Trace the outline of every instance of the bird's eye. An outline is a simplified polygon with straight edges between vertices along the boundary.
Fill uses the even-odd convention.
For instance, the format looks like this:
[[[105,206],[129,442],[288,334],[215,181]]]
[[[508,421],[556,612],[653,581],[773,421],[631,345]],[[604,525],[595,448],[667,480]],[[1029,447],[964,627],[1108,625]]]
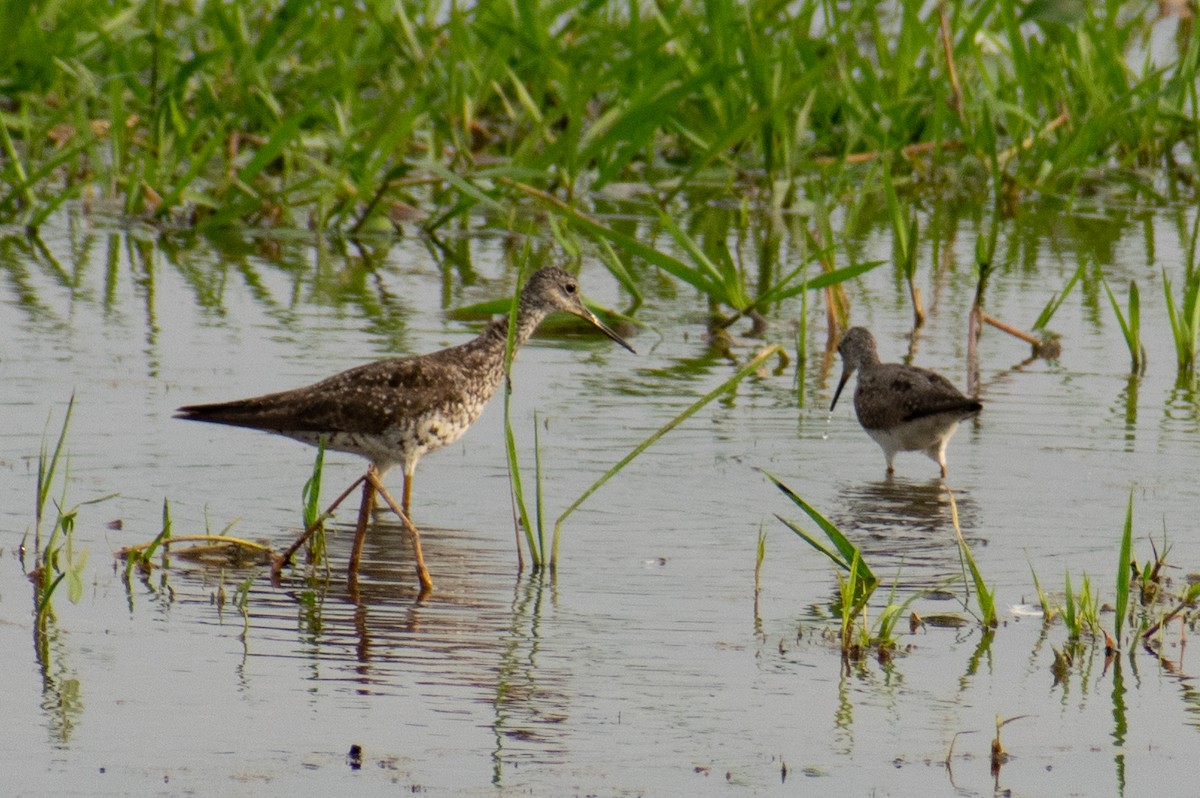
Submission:
[[[577,292],[578,288],[576,283],[568,283],[564,286],[566,293],[573,295]]]

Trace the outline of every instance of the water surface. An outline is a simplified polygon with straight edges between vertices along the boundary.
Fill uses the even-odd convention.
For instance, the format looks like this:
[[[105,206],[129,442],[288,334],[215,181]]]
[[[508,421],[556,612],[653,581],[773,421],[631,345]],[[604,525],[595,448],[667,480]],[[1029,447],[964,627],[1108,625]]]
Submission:
[[[567,519],[556,578],[518,571],[499,400],[460,442],[423,460],[415,478],[414,513],[437,592],[418,603],[409,548],[393,524],[371,534],[357,590],[343,578],[354,509],[343,511],[330,542],[333,572],[324,590],[295,575],[274,588],[261,569],[211,569],[181,561],[126,588],[112,553],[156,536],[167,499],[175,534],[223,530],[281,548],[300,530],[300,490],[312,467],[312,449],[270,435],[172,420],[174,407],[295,387],[367,360],[461,343],[480,328],[445,311],[510,293],[513,279],[501,236],[469,239],[470,265],[439,260],[439,248],[415,236],[358,248],[301,235],[193,242],[64,214],[42,233],[42,247],[14,234],[0,240],[0,548],[0,606],[6,727],[0,767],[16,794],[313,794],[344,793],[627,795],[828,792],[848,794],[981,793],[1108,795],[1166,790],[1194,771],[1198,701],[1177,629],[1165,638],[1171,669],[1138,648],[1106,668],[1095,646],[1057,683],[1049,670],[1064,629],[1008,614],[1007,606],[1036,600],[1031,568],[1051,594],[1086,574],[1109,602],[1126,499],[1134,492],[1138,560],[1166,533],[1175,580],[1200,564],[1200,546],[1190,532],[1200,493],[1195,477],[1200,414],[1194,383],[1177,381],[1159,270],[1182,279],[1181,213],[1025,207],[1004,229],[986,310],[1024,329],[1085,258],[1089,272],[1052,321],[1065,346],[1058,361],[1030,360],[1027,345],[989,328],[979,351],[983,415],[960,428],[947,453],[963,530],[1004,611],[1002,627],[986,636],[979,627],[904,629],[899,657],[844,671],[827,631],[836,582],[831,567],[773,517],[802,517],[757,469],[773,472],[852,536],[900,598],[935,585],[961,596],[961,567],[937,466],[921,455],[900,455],[895,479],[885,480],[883,454],[858,426],[849,402],[827,412],[840,365],[826,356],[821,299],[810,301],[808,357],[798,391],[795,366],[749,379],[659,441]],[[537,423],[547,512],[553,517],[645,437],[734,373],[731,363],[707,344],[705,299],[636,265],[646,295],[635,357],[601,338],[539,337],[522,351],[514,375],[513,418],[530,485]],[[66,505],[118,494],[81,510],[73,545],[88,555],[80,604],[57,592],[45,647],[37,644],[20,544],[33,524],[37,454],[49,419],[52,438],[73,393]],[[920,279],[931,317],[915,342],[915,361],[966,384],[966,314],[974,294],[975,222],[938,209],[939,249],[922,253]],[[887,265],[848,286],[853,323],[870,326],[887,361],[908,353],[911,310],[896,273]],[[1141,287],[1149,369],[1132,379],[1119,330],[1097,278],[1102,272],[1123,299],[1130,278]],[[584,290],[599,303],[622,309],[629,300],[590,255],[581,265]],[[882,217],[851,236],[858,259],[891,259],[891,240]],[[793,352],[799,302],[773,309],[767,336]],[[355,457],[330,454],[324,478],[328,498],[362,471]],[[993,778],[987,758],[997,718],[1020,717],[1001,731],[1012,760]],[[966,613],[959,601],[919,598],[920,613]],[[761,598],[753,600],[758,531],[767,531]],[[733,354],[744,360],[762,345],[737,324]],[[799,256],[793,221],[778,258]],[[250,578],[245,616],[232,600]],[[362,746],[361,769],[347,761],[351,745]]]

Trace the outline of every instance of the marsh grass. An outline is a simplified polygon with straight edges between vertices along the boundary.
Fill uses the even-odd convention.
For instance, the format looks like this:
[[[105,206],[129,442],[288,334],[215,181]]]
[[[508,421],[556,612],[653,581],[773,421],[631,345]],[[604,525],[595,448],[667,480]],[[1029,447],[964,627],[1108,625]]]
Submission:
[[[641,442],[599,477],[557,516],[548,552],[544,532],[545,510],[543,488],[543,463],[536,413],[534,421],[535,479],[535,513],[531,515],[527,505],[515,437],[512,427],[509,398],[511,386],[506,384],[505,399],[505,438],[512,492],[518,527],[518,568],[523,567],[523,554],[520,544],[520,535],[523,530],[525,546],[530,555],[532,566],[535,570],[546,567],[553,571],[557,566],[563,526],[566,520],[598,490],[653,444],[717,398],[731,391],[746,377],[757,372],[773,357],[787,358],[779,345],[770,345],[758,352],[724,382],[694,402]]]
[[[851,605],[865,603],[878,585],[879,581],[862,557],[859,548],[839,529],[780,480],[768,472],[759,470],[791,501],[815,522],[833,548],[825,544],[822,539],[806,531],[793,522],[776,514],[777,519],[812,547],[825,556],[841,570],[854,575],[853,584],[855,588]]]
[[[162,509],[162,527],[159,533],[148,543],[143,546],[127,549],[124,553],[125,564],[124,579],[126,585],[130,586],[133,569],[137,567],[143,574],[148,574],[152,567],[151,559],[156,551],[161,548],[162,554],[162,567],[165,571],[169,566],[169,542],[172,536],[172,522],[170,512],[169,501],[164,498]]]
[[[986,627],[994,627],[998,625],[994,588],[989,588],[962,533],[958,516],[957,505],[952,491],[947,488],[946,493],[950,503],[952,524],[956,534],[960,558],[964,573],[964,583],[974,585],[976,603],[979,611],[977,616],[981,624]],[[970,583],[965,579],[968,573],[970,577]],[[964,604],[969,607],[969,598]]]
[[[1118,321],[1131,361],[1131,373],[1140,374],[1145,373],[1146,363],[1146,349],[1141,339],[1140,326],[1140,299],[1136,281],[1130,281],[1127,303],[1127,310],[1123,311],[1107,281],[1102,279],[1102,284]]]
[[[1192,374],[1195,370],[1198,344],[1200,346],[1200,269],[1196,265],[1194,259],[1190,259],[1189,267],[1183,281],[1182,295],[1177,305],[1172,286],[1164,266],[1162,271],[1164,292],[1169,322],[1177,356],[1177,364],[1180,375]]]
[[[83,573],[87,563],[88,551],[76,549],[74,533],[79,510],[83,506],[105,501],[115,494],[89,500],[68,508],[66,498],[70,480],[68,462],[64,454],[64,447],[74,407],[75,397],[71,395],[52,453],[48,447],[47,436],[50,423],[48,418],[39,453],[36,486],[34,537],[35,566],[28,576],[34,588],[34,605],[35,625],[38,635],[44,636],[54,615],[52,599],[59,586],[66,580],[69,601],[77,604],[83,596]],[[47,504],[57,481],[61,484],[60,498],[53,501],[55,511],[54,522],[43,543],[43,524],[47,519]],[[25,551],[24,539],[20,550]]]
[[[320,495],[322,480],[325,450],[325,438],[318,438],[318,443],[312,471],[302,489],[302,521],[304,530],[314,530],[307,544],[307,556],[310,563],[323,563],[328,570],[327,545],[324,522],[327,518],[321,507]]]
[[[802,286],[801,303],[797,319],[797,324],[795,336],[796,365],[794,381],[797,405],[800,409],[804,409],[806,405],[806,398],[808,351],[808,304],[807,279]]]
[[[1040,580],[1033,565],[1030,561],[1030,568],[1031,576],[1042,613],[1043,621],[1048,624],[1053,620],[1058,611],[1051,601],[1041,584]]]
[[[766,558],[766,531],[760,526],[756,548],[754,590],[756,601],[762,589],[762,583],[761,578],[762,568]]]
[[[913,312],[913,328],[914,332],[924,326],[925,314],[920,289],[915,282],[917,263],[919,225],[916,213],[910,208],[902,204],[897,195],[890,170],[883,170],[883,184],[893,236],[893,259],[899,266],[908,286]]]
[[[1069,570],[1064,577],[1064,601],[1060,614],[1068,634],[1069,641],[1077,643],[1085,634],[1093,638],[1102,632],[1099,622],[1099,612],[1100,608],[1099,595],[1093,590],[1089,576],[1084,572],[1078,594],[1073,591]]]
[[[1163,652],[1163,635],[1168,624],[1177,617],[1191,617],[1193,629],[1195,624],[1197,603],[1200,599],[1200,581],[1190,581],[1182,590],[1175,588],[1164,573],[1170,566],[1166,558],[1170,548],[1166,541],[1166,532],[1164,523],[1164,538],[1162,551],[1150,540],[1153,556],[1139,569],[1132,556],[1129,561],[1131,584],[1137,583],[1140,601],[1136,611],[1139,624],[1138,631],[1143,648],[1152,653],[1170,667],[1174,667]],[[1181,638],[1186,632],[1185,627],[1181,625]]]
[[[64,3],[6,5],[1,22],[9,44],[0,55],[0,90],[9,100],[0,114],[0,219],[35,227],[64,202],[74,200],[168,225],[310,225],[362,232],[390,228],[401,206],[424,206],[431,231],[476,208],[507,202],[502,176],[535,181],[572,203],[617,181],[644,181],[677,192],[704,180],[755,192],[769,209],[793,206],[831,171],[849,171],[866,190],[878,189],[878,167],[967,195],[1074,194],[1107,176],[1119,180],[1130,195],[1156,201],[1162,194],[1144,171],[1156,165],[1174,182],[1173,148],[1193,145],[1198,37],[1181,37],[1167,64],[1136,58],[1156,20],[1152,13],[1111,2],[1086,5],[1072,27],[1019,18],[1013,3],[931,5],[916,0],[739,4],[733,0],[667,0],[652,4],[589,3],[345,4],[333,2],[236,4]],[[490,187],[479,193],[463,175]]]
[[[724,382],[694,402],[641,442],[602,475],[566,508],[556,519],[549,563],[551,568],[556,568],[561,538],[562,527],[567,518],[588,500],[601,487],[653,444],[717,398],[731,391],[745,378],[756,373],[772,358],[787,359],[781,346],[772,344],[761,349]]]
[[[1052,295],[1031,327],[1035,330],[1045,330],[1048,325],[1074,287],[1084,275],[1086,270],[1086,263],[1082,260],[1060,291]]]
[[[154,569],[153,556],[161,550],[159,566],[164,575],[170,567],[170,553],[177,544],[194,544],[173,552],[176,556],[187,561],[214,567],[246,568],[269,563],[273,554],[267,545],[228,535],[237,521],[232,521],[216,534],[209,528],[201,535],[178,535],[174,533],[169,501],[164,498],[162,513],[162,527],[159,533],[148,542],[124,547],[116,552],[116,559],[126,561],[122,577],[128,592],[135,568],[144,580]]]
[[[518,452],[511,417],[511,398],[512,390],[511,369],[515,352],[516,321],[519,307],[520,291],[515,291],[508,308],[508,327],[505,352],[504,427],[505,448],[512,495],[515,506],[519,530],[524,530],[525,541],[531,560],[532,567],[537,570],[544,566],[546,553],[541,532],[541,520],[537,519],[537,533],[526,503]],[[518,265],[517,284],[523,286],[530,257],[530,245],[527,240]],[[523,553],[518,539],[518,567],[523,569]],[[536,471],[540,475],[540,455]]]
[[[1132,559],[1133,511],[1133,492],[1131,488],[1120,544],[1115,582],[1114,635],[1117,648],[1121,646],[1123,628],[1129,608],[1130,583],[1134,572],[1134,565]]]
[[[1200,599],[1200,582],[1187,584],[1181,589],[1174,588],[1162,572],[1169,567],[1166,559],[1167,547],[1161,552],[1151,539],[1153,556],[1141,567],[1133,558],[1133,494],[1131,489],[1120,539],[1114,583],[1113,632],[1111,636],[1103,626],[1102,615],[1106,607],[1087,573],[1082,575],[1078,592],[1074,589],[1070,571],[1064,573],[1064,590],[1061,604],[1053,605],[1042,590],[1035,572],[1033,576],[1048,624],[1054,618],[1061,618],[1067,638],[1061,647],[1053,647],[1054,658],[1051,668],[1057,683],[1065,681],[1076,662],[1098,638],[1103,644],[1106,668],[1118,652],[1126,648],[1126,624],[1132,625],[1134,639],[1139,640],[1143,648],[1172,670],[1178,666],[1166,656],[1163,636],[1168,625],[1175,618],[1189,619],[1194,624],[1197,603]],[[1181,646],[1186,631],[1181,624]]]
[[[880,582],[863,558],[861,550],[836,526],[773,475],[758,469],[821,529],[825,540],[802,528],[796,523],[777,514],[776,518],[809,545],[824,555],[837,566],[836,574],[838,599],[836,607],[839,623],[838,638],[844,664],[861,660],[872,650],[882,663],[889,660],[897,645],[896,627],[911,605],[922,594],[913,592],[905,601],[897,603],[897,587],[899,576],[894,580],[886,602],[873,624],[868,617],[868,605]]]
[[[859,658],[872,642],[866,617],[866,607],[879,582],[856,545],[836,526],[776,477],[764,470],[759,469],[771,482],[816,524],[832,548],[819,537],[807,531],[794,522],[776,513],[776,518],[810,546],[828,558],[839,569],[835,572],[839,599],[837,608],[840,615],[840,645],[844,661]],[[894,615],[885,613],[885,617],[891,619]]]

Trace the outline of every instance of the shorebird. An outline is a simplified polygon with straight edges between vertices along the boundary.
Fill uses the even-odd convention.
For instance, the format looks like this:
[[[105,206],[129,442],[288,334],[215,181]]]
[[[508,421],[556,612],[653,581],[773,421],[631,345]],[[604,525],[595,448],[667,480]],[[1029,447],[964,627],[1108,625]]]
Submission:
[[[896,363],[880,363],[874,337],[865,327],[853,327],[846,331],[838,346],[843,362],[843,372],[830,407],[831,413],[851,374],[857,370],[858,378],[854,396],[854,404],[858,420],[864,429],[882,448],[886,458],[888,476],[894,473],[893,458],[899,451],[921,451],[939,464],[942,478],[947,476],[945,449],[959,422],[975,415],[983,408],[980,402],[963,394],[943,376],[928,369]]]
[[[413,474],[422,455],[457,441],[477,418],[504,379],[509,319],[505,316],[493,320],[475,339],[455,347],[419,356],[389,358],[352,368],[305,387],[230,402],[179,407],[176,418],[251,428],[289,437],[315,446],[322,442],[328,449],[361,455],[371,462],[366,473],[339,497],[330,512],[361,482],[363,495],[350,563],[350,575],[356,574],[370,512],[377,491],[412,533],[418,575],[423,595],[433,587],[421,554],[419,535],[409,519]],[[634,349],[583,305],[578,280],[558,267],[544,267],[530,276],[519,298],[512,352],[526,342],[547,315],[562,310],[584,319],[632,353]],[[402,506],[398,506],[380,482],[385,473],[398,464],[404,473]],[[313,529],[309,529],[274,565],[275,578]]]

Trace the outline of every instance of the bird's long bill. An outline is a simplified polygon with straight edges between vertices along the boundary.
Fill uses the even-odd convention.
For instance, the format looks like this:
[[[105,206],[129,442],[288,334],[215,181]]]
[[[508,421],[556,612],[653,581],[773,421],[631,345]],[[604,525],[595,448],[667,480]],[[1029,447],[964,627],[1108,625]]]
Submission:
[[[850,368],[844,368],[843,372],[836,390],[829,410],[832,412],[839,398],[841,393],[847,382],[852,372]]]
[[[606,325],[596,316],[585,308],[580,308],[581,312],[575,312],[579,317],[587,320],[612,340],[625,348],[633,354],[637,354],[633,347],[613,330]]]

